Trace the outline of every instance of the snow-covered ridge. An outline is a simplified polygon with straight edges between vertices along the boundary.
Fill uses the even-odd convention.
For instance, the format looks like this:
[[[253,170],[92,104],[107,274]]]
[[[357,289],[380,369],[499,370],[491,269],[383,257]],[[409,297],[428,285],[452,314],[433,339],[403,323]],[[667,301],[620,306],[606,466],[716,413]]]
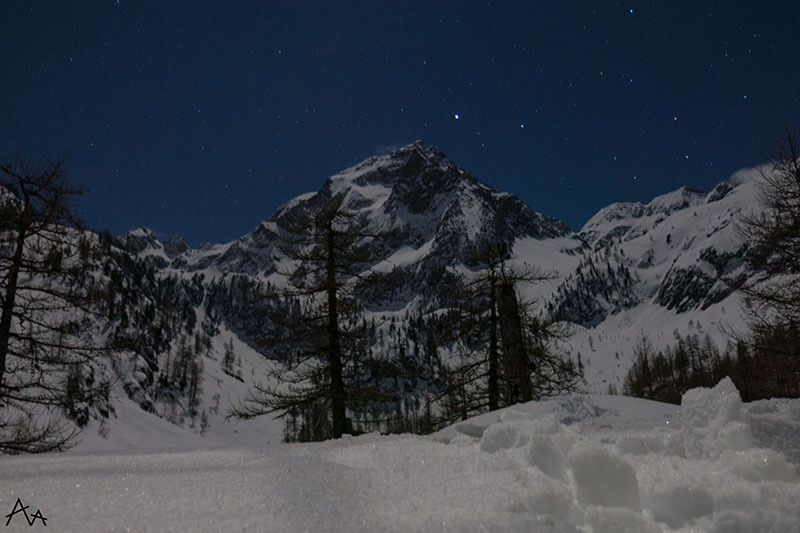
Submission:
[[[191,248],[185,240],[179,236],[174,236],[164,239],[158,237],[155,232],[148,228],[141,228],[131,231],[121,239],[126,249],[142,259],[146,259],[154,262],[159,267],[165,267],[178,257],[191,252]]]
[[[724,279],[745,274],[745,251],[735,230],[738,213],[757,205],[757,181],[766,167],[742,170],[706,194],[686,187],[660,195],[649,202],[611,204],[589,220],[578,237],[560,222],[533,211],[512,194],[497,191],[456,166],[434,147],[419,140],[391,153],[370,158],[327,179],[319,191],[306,193],[286,203],[253,231],[231,243],[173,254],[151,234],[136,235],[144,247],[132,250],[173,274],[190,276],[201,272],[207,281],[234,276],[277,283],[277,267],[284,262],[275,246],[284,219],[297,209],[318,209],[334,195],[344,194],[345,207],[358,214],[361,227],[371,233],[387,233],[388,239],[372,242],[375,259],[373,269],[393,273],[401,300],[384,303],[386,308],[396,309],[436,297],[444,276],[473,269],[474,246],[487,235],[507,243],[514,252],[513,263],[530,265],[557,274],[554,281],[520,289],[558,315],[581,326],[567,348],[572,357],[584,357],[591,390],[604,392],[610,384],[621,385],[635,337],[643,331],[651,332],[656,349],[664,349],[675,330],[684,333],[695,323],[714,325],[705,331],[723,346],[726,340],[720,331],[723,323],[739,325],[738,303],[728,298],[732,291]]]
[[[729,339],[725,331],[741,330],[743,325],[740,305],[728,280],[752,275],[747,264],[748,249],[737,231],[738,218],[743,211],[758,208],[757,192],[760,175],[768,168],[740,170],[731,180],[722,182],[707,194],[684,188],[658,197],[647,203],[612,205],[600,211],[582,229],[580,235],[590,246],[581,275],[576,271],[571,282],[562,286],[553,306],[562,314],[583,325],[571,343],[571,352],[591,361],[588,372],[592,390],[600,391],[611,385],[619,389],[628,366],[635,340],[645,332],[659,351],[674,343],[675,334],[709,335],[719,346],[725,346]]]
[[[658,196],[648,203],[640,202],[625,202],[615,203],[602,209],[586,222],[579,233],[591,241],[596,240],[600,235],[617,234],[621,228],[630,228],[634,221],[641,219],[650,219],[669,216],[674,212],[699,205],[705,201],[707,195],[701,191],[683,187],[675,191]]]

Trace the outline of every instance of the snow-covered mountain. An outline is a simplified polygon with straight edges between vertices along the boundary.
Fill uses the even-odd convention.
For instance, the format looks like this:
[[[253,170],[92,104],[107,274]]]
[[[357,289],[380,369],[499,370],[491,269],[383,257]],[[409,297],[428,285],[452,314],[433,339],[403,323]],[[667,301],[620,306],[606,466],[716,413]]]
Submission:
[[[601,210],[586,223],[579,234],[589,246],[579,267],[567,283],[558,288],[549,306],[559,316],[582,326],[573,340],[572,349],[589,360],[591,385],[595,391],[611,384],[618,388],[631,360],[632,345],[643,333],[648,336],[657,350],[674,343],[676,334],[707,336],[724,348],[731,331],[743,328],[740,304],[731,286],[731,282],[752,277],[746,262],[748,247],[737,234],[737,219],[744,209],[757,209],[757,182],[763,169],[748,169],[739,172],[707,193],[686,188],[662,195],[647,203],[615,203]]]
[[[301,209],[321,209],[335,196],[344,198],[343,206],[356,214],[357,229],[387,237],[368,242],[372,261],[364,267],[391,274],[389,287],[370,295],[368,312],[397,324],[395,345],[388,341],[387,353],[395,349],[421,350],[422,343],[409,328],[415,312],[435,310],[447,297],[447,281],[483,268],[475,256],[482,242],[502,243],[511,253],[509,264],[535,266],[554,275],[549,281],[518,288],[523,298],[538,302],[540,311],[574,324],[574,335],[561,346],[567,356],[583,362],[590,392],[606,392],[610,386],[619,389],[630,362],[634,343],[644,331],[658,350],[674,342],[675,334],[707,334],[723,345],[726,339],[722,329],[742,326],[740,306],[725,279],[752,275],[745,269],[747,249],[736,235],[735,220],[741,209],[754,207],[756,169],[741,172],[706,193],[684,188],[643,203],[617,203],[600,210],[577,234],[555,219],[532,210],[512,194],[497,191],[458,167],[435,148],[419,141],[386,155],[372,157],[327,179],[319,191],[306,193],[290,201],[246,235],[230,243],[205,245],[193,250],[178,236],[162,243],[149,229],[134,230],[116,242],[130,255],[132,283],[151,308],[164,290],[172,318],[160,320],[173,328],[147,345],[146,354],[138,353],[131,339],[121,372],[126,397],[159,416],[200,431],[197,414],[206,412],[207,426],[224,431],[225,406],[235,404],[250,384],[261,381],[271,364],[257,335],[268,325],[268,308],[262,297],[265,285],[282,283],[277,269],[285,259],[276,243],[279,235]],[[185,392],[174,383],[173,365],[189,344],[202,354],[202,392],[190,410]],[[220,360],[228,344],[235,350],[237,367],[223,370]]]
[[[84,530],[87,523],[112,529],[137,520],[141,505],[128,505],[136,492],[138,504],[158,503],[157,523],[175,528],[210,527],[201,507],[219,507],[218,479],[245,490],[233,491],[209,523],[244,528],[255,523],[284,529],[311,528],[324,513],[332,529],[470,529],[477,523],[488,529],[570,531],[588,526],[594,531],[794,530],[797,504],[798,402],[769,400],[742,406],[729,379],[710,390],[694,389],[685,395],[682,407],[598,394],[621,386],[637,338],[646,333],[656,350],[673,343],[677,335],[706,335],[723,344],[726,330],[742,327],[741,307],[728,281],[754,277],[747,264],[748,247],[737,235],[736,220],[742,210],[755,208],[759,168],[740,172],[707,193],[683,188],[643,203],[617,203],[600,210],[577,234],[556,219],[535,212],[513,195],[497,191],[455,165],[436,149],[418,141],[390,154],[371,158],[326,180],[320,190],[291,200],[248,234],[232,242],[191,248],[178,236],[164,241],[145,228],[120,237],[95,236],[104,252],[90,261],[111,292],[96,305],[97,322],[90,326],[111,347],[104,369],[113,380],[108,414],[90,421],[76,454],[61,457],[71,468],[55,468],[54,458],[4,460],[12,480],[30,482],[30,471],[52,471],[31,488],[64,530]],[[558,346],[566,356],[583,362],[590,395],[570,395],[511,407],[460,422],[428,437],[366,435],[318,445],[271,446],[283,437],[283,422],[266,416],[246,421],[227,419],[230,408],[277,365],[259,337],[271,325],[265,287],[282,281],[278,271],[287,261],[276,240],[300,211],[320,209],[339,196],[361,230],[386,237],[365,241],[371,258],[364,268],[391,274],[391,286],[365,301],[369,318],[380,318],[373,341],[399,368],[402,354],[430,353],[431,316],[448,302],[447,280],[484,269],[476,254],[487,240],[510,251],[507,267],[536,267],[553,275],[545,282],[516,286],[522,298],[536,303],[539,311],[575,325],[573,335]],[[432,387],[422,366],[415,382],[405,383],[405,394],[413,398],[415,385]],[[76,502],[92,503],[89,513],[58,512],[75,508]],[[256,482],[242,484],[242,466]],[[449,348],[434,345],[433,352],[444,358]],[[98,463],[108,484],[97,485]],[[216,487],[204,497],[191,490]]]
[[[578,249],[583,245],[563,222],[533,211],[515,196],[495,190],[449,161],[435,148],[418,141],[387,155],[372,157],[327,179],[319,191],[302,195],[289,201],[247,235],[231,243],[203,247],[169,256],[166,247],[148,230],[135,230],[123,239],[139,257],[154,256],[166,260],[170,268],[190,272],[202,271],[213,276],[237,273],[267,278],[275,272],[275,266],[281,259],[274,246],[281,227],[301,209],[319,209],[337,195],[343,195],[345,208],[358,214],[358,229],[387,235],[386,239],[374,242],[375,266],[398,269],[407,275],[406,282],[418,289],[423,281],[426,289],[438,286],[446,269],[459,263],[472,264],[476,243],[487,238],[498,239],[511,245],[517,239],[530,238],[538,240],[564,239],[564,249]]]

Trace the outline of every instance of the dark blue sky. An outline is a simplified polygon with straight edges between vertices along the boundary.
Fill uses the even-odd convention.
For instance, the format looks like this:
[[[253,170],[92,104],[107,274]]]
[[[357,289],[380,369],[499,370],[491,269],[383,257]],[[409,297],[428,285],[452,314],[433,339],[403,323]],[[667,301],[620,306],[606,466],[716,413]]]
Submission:
[[[707,190],[739,168],[762,162],[787,121],[800,121],[800,7],[795,1],[685,2],[458,2],[204,1],[182,2],[138,0],[59,2],[5,0],[0,7],[0,155],[67,156],[75,180],[90,190],[77,204],[89,225],[119,233],[144,225],[166,235],[180,234],[195,246],[202,241],[225,242],[245,234],[289,198],[320,187],[326,177],[369,156],[421,138],[442,150],[451,160],[494,187],[518,195],[535,210],[560,218],[577,230],[598,209],[616,200],[644,200],[684,185]]]

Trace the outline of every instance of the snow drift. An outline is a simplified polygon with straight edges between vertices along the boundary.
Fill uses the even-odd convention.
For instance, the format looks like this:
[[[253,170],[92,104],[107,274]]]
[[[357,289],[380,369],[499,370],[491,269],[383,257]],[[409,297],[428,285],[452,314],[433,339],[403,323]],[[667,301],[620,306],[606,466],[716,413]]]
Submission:
[[[796,469],[800,459],[800,402],[778,399],[743,405],[733,384],[726,379],[712,389],[694,389],[685,395],[681,407],[617,396],[571,395],[516,406],[458,423],[429,437],[371,435],[303,445],[268,444],[241,427],[248,446],[186,447],[186,441],[161,435],[159,444],[182,446],[144,452],[113,451],[114,431],[105,439],[90,435],[77,449],[67,454],[0,458],[0,510],[10,514],[18,497],[33,512],[38,508],[55,531],[443,531],[646,532],[650,531],[799,532],[800,486]],[[22,514],[11,516],[10,531],[29,529]]]

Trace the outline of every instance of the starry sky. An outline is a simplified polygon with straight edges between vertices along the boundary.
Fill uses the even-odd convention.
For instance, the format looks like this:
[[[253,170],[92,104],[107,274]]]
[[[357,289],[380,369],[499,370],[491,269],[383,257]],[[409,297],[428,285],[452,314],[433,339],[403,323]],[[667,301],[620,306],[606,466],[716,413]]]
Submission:
[[[786,124],[800,122],[800,6],[796,1],[482,1],[350,1],[92,0],[65,2],[5,0],[0,9],[0,157],[66,158],[75,181],[89,190],[75,205],[89,226],[119,234],[146,225],[163,237],[179,234],[195,246],[203,242],[226,242],[244,235],[291,197],[319,188],[327,177],[366,158],[420,139],[438,147],[455,163],[497,189],[516,194],[537,211],[559,218],[577,231],[599,208],[615,201],[643,201],[685,185],[706,191],[741,168],[762,163]]]

